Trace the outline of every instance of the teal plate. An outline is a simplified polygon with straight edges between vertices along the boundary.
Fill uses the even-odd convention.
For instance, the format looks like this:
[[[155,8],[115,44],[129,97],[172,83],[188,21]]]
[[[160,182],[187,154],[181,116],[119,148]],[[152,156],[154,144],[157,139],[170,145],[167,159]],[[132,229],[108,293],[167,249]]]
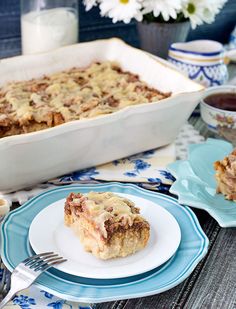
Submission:
[[[43,193],[32,199],[19,208],[13,211],[7,216],[2,224],[1,232],[2,236],[2,257],[3,261],[9,270],[13,270],[20,261],[33,254],[28,238],[28,233],[30,225],[33,219],[39,212],[50,204],[58,200],[65,198],[70,192],[75,191],[85,193],[92,191],[109,191],[129,194],[144,198],[160,205],[168,211],[176,218],[181,230],[181,243],[176,253],[170,260],[160,267],[142,275],[129,278],[123,278],[114,280],[97,280],[73,276],[67,274],[54,269],[41,275],[34,284],[40,288],[61,298],[72,301],[81,302],[90,302],[95,303],[123,299],[147,296],[163,292],[179,284],[188,277],[202,258],[206,255],[208,247],[208,239],[202,230],[194,213],[187,207],[183,207],[173,198],[154,192],[150,192],[134,185],[114,183],[109,184],[91,185],[73,185],[60,187]]]
[[[169,165],[168,164],[168,169],[176,179],[175,183],[170,187],[170,192],[178,196],[178,200],[180,204],[186,204],[193,207],[205,210],[218,222],[221,227],[236,227],[236,206],[235,202],[226,200],[222,194],[216,194],[216,186],[215,173],[213,165],[216,160],[221,160],[233,150],[233,146],[229,143],[222,140],[212,139],[208,139],[205,143],[190,145],[188,153],[188,160],[184,161],[177,161]]]

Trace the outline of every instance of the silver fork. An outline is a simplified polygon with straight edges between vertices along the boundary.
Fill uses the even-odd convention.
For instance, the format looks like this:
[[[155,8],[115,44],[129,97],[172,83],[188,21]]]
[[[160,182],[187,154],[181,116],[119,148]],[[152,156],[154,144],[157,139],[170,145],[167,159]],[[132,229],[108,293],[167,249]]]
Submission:
[[[0,304],[0,309],[4,307],[15,295],[18,292],[29,287],[42,273],[51,267],[58,264],[67,261],[53,252],[45,252],[47,253],[38,254],[28,258],[19,264],[13,271],[11,277],[11,287],[8,293],[5,297]]]

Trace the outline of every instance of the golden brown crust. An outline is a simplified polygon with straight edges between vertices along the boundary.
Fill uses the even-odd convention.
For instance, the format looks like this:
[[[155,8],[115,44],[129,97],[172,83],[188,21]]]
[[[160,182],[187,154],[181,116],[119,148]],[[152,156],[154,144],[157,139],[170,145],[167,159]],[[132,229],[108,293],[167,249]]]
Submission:
[[[0,137],[32,132],[56,126],[66,122],[81,119],[95,117],[99,115],[112,113],[130,105],[134,105],[144,103],[155,102],[170,96],[170,93],[163,93],[153,88],[149,87],[143,82],[139,80],[139,76],[122,70],[116,63],[110,62],[95,63],[85,69],[73,68],[67,71],[57,73],[28,81],[16,82],[9,83],[0,89]]]
[[[147,221],[142,218],[139,214],[139,210],[135,207],[131,201],[125,199],[110,193],[94,193],[92,192],[87,195],[92,199],[88,198],[79,193],[78,194],[72,193],[68,196],[65,205],[65,224],[70,227],[80,239],[86,251],[92,252],[96,256],[103,259],[108,259],[120,256],[126,256],[144,248],[147,244],[150,234],[150,227]],[[112,202],[116,210],[113,215],[107,216],[107,214],[111,208]],[[128,220],[123,220],[125,216],[129,216]],[[126,206],[131,209],[128,210]]]
[[[236,201],[236,149],[234,149],[231,154],[230,154],[222,160],[220,161],[216,161],[214,164],[214,168],[216,171],[216,175],[215,175],[217,183],[217,187],[216,192],[218,193],[222,193],[225,197],[226,199]]]

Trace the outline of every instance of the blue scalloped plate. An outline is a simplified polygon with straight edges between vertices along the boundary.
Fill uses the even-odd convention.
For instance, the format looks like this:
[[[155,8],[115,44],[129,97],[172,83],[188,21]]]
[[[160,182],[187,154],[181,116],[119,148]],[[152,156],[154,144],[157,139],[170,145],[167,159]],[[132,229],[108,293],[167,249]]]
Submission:
[[[61,187],[45,192],[32,199],[19,208],[13,211],[7,216],[2,224],[1,232],[2,236],[2,259],[6,266],[11,270],[21,261],[33,254],[29,244],[28,235],[30,225],[33,219],[39,212],[50,204],[58,200],[65,198],[70,192],[75,191],[85,193],[92,191],[110,191],[118,193],[124,193],[144,198],[160,205],[172,214],[177,220],[181,230],[181,240],[180,245],[175,255],[162,266],[147,273],[132,277],[117,279],[92,279],[73,276],[54,269],[43,274],[37,279],[35,285],[48,292],[67,300],[79,302],[90,302],[94,303],[122,299],[133,298],[151,295],[163,292],[177,285],[187,278],[207,252],[208,246],[208,240],[206,236],[203,232],[194,213],[187,207],[183,207],[173,198],[154,192],[150,192],[133,185],[113,183],[108,184],[94,185],[77,185]]]
[[[226,200],[222,194],[216,194],[216,186],[215,173],[213,165],[215,161],[222,159],[232,151],[233,147],[231,144],[222,140],[208,139],[205,143],[190,145],[188,153],[188,160],[184,161],[177,161],[169,165],[168,164],[168,169],[176,179],[175,183],[170,187],[170,192],[178,196],[178,200],[180,204],[188,205],[192,207],[202,209],[206,211],[218,222],[221,227],[236,227],[236,206],[235,202]]]

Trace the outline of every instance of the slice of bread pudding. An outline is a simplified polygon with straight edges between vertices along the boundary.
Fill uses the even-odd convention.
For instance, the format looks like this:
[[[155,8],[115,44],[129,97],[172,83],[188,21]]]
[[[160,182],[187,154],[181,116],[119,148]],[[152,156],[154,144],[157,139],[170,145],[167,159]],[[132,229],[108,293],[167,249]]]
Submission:
[[[119,257],[124,257],[142,249],[146,246],[150,235],[150,225],[139,213],[139,209],[129,200],[125,198],[109,192],[89,192],[86,196],[79,193],[72,193],[66,198],[64,215],[65,225],[72,228],[72,229],[79,238],[86,251],[90,252],[95,256],[103,260]]]
[[[234,149],[232,153],[227,156],[222,160],[221,161],[217,161],[214,163],[214,167],[216,171],[217,191],[217,193],[221,193],[224,195],[226,199],[236,201],[236,149]]]

